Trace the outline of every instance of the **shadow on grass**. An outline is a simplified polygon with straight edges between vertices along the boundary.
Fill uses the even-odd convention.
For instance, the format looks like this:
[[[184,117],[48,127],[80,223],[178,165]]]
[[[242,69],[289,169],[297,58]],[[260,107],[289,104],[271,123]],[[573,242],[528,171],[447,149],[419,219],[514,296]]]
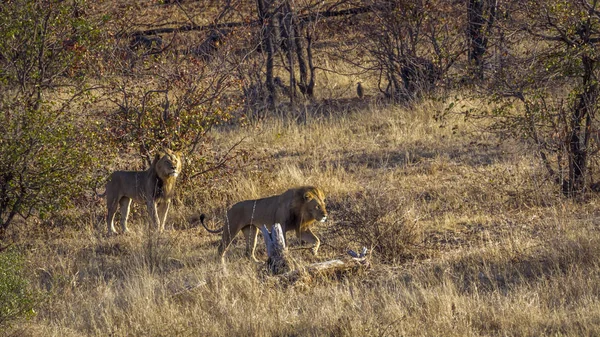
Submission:
[[[507,295],[511,289],[518,286],[537,284],[558,276],[565,276],[576,271],[585,273],[597,270],[600,259],[600,239],[595,238],[591,239],[582,236],[574,239],[555,239],[549,240],[542,246],[537,247],[527,252],[483,253],[472,253],[454,260],[433,265],[426,269],[419,279],[428,280],[429,286],[439,284],[449,279],[454,283],[459,291],[470,294],[476,292],[499,292]]]
[[[346,149],[333,151],[327,155],[333,159],[325,159],[319,164],[323,167],[327,166],[340,167],[350,172],[354,171],[358,168],[378,169],[395,168],[404,168],[417,165],[423,165],[438,157],[446,157],[452,162],[473,167],[483,167],[505,162],[510,160],[505,154],[501,147],[487,144],[471,144],[463,147],[458,145],[452,146],[436,147],[436,149],[430,149],[420,146],[410,146],[402,148],[382,148],[378,150],[364,150]],[[292,158],[299,161],[299,168],[305,168],[312,165],[312,158],[302,161],[300,152],[292,150],[282,150],[274,154],[274,159]]]

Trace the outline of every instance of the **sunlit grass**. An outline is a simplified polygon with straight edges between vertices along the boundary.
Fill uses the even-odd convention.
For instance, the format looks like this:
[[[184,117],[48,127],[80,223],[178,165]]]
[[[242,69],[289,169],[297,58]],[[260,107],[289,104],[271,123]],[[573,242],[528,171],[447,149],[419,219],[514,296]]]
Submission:
[[[313,116],[306,124],[267,119],[247,128],[215,130],[212,135],[224,151],[245,136],[241,146],[251,154],[251,165],[219,180],[179,191],[182,202],[173,206],[169,221],[177,227],[159,236],[146,233],[143,207],[131,217],[132,235],[106,239],[104,226],[91,219],[85,230],[33,240],[30,259],[32,283],[48,296],[31,320],[19,322],[7,334],[15,336],[59,335],[64,336],[148,335],[153,336],[311,335],[454,336],[503,335],[598,335],[600,316],[599,242],[596,198],[581,204],[563,199],[544,178],[534,156],[523,149],[522,144],[501,143],[462,118],[449,116],[442,123],[432,117],[445,107],[443,103],[428,101],[411,108],[371,106],[361,111],[329,116]],[[326,191],[331,220],[315,228],[323,243],[319,258],[299,249],[290,254],[302,264],[341,257],[348,248],[358,249],[374,237],[350,234],[379,230],[386,235],[384,244],[372,252],[371,268],[334,277],[324,276],[289,283],[267,274],[262,267],[243,257],[244,240],[235,243],[222,266],[216,256],[217,237],[196,226],[186,230],[188,217],[201,211],[209,214],[211,226],[222,222],[224,210],[236,201],[280,193],[293,185],[316,184]],[[102,216],[105,207],[100,202],[83,211]],[[386,231],[387,226],[409,231],[412,236]],[[299,244],[289,233],[292,248]],[[389,256],[392,249],[403,256]],[[266,259],[262,246],[258,257]]]

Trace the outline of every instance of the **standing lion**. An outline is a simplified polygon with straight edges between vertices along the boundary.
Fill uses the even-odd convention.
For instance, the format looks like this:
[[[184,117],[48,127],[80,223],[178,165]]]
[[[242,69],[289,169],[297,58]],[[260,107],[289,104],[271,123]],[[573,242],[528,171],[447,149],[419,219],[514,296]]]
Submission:
[[[311,229],[316,221],[325,222],[327,217],[324,199],[324,193],[318,188],[311,186],[306,186],[287,190],[282,194],[260,199],[241,201],[232,206],[227,212],[227,218],[224,226],[216,230],[209,229],[204,223],[204,214],[200,218],[201,222],[205,229],[212,233],[222,233],[222,239],[218,251],[223,261],[227,249],[236,235],[242,230],[246,239],[246,255],[254,260],[258,261],[254,255],[258,230],[259,226],[265,225],[270,229],[276,223],[281,224],[284,235],[287,231],[295,230],[299,239],[312,245],[312,252],[316,255],[321,242]]]
[[[118,206],[120,206],[121,216],[121,225],[123,233],[128,232],[127,223],[131,200],[146,204],[152,224],[160,231],[164,230],[164,226],[167,214],[174,191],[176,180],[181,171],[182,162],[180,153],[165,149],[164,153],[156,154],[150,168],[144,171],[114,171],[106,184],[106,190],[101,196],[106,196],[107,204],[107,223],[109,236],[117,233],[114,226],[114,218]]]

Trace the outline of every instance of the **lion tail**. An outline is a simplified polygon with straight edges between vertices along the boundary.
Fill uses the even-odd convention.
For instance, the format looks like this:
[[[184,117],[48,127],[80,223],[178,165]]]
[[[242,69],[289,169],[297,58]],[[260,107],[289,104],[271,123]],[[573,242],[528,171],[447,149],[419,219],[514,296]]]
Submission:
[[[97,187],[94,187],[94,191],[96,195],[98,198],[102,198],[106,196],[106,191],[103,191],[105,192],[101,194],[99,193],[98,192],[96,188]]]
[[[107,190],[105,190],[103,194],[98,193],[97,189],[98,187],[98,182],[95,182],[97,183],[93,186],[93,190],[97,198],[102,198],[106,196],[107,192]]]
[[[200,221],[202,225],[208,232],[216,234],[216,233],[220,233],[223,231],[224,227],[224,226],[218,229],[214,229],[214,230],[207,227],[205,223],[204,224],[204,219],[206,218],[205,214],[201,214],[200,217]]]

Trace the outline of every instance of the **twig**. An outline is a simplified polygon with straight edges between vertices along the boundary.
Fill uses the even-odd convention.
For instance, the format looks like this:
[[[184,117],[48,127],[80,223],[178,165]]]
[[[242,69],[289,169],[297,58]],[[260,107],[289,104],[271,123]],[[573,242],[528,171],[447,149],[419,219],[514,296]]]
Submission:
[[[204,174],[218,169],[225,165],[227,161],[231,159],[232,158],[228,157],[232,150],[234,149],[242,143],[247,137],[245,136],[237,142],[231,147],[228,150],[223,157],[223,158],[220,162],[213,166],[200,172],[194,174],[190,176],[190,180],[196,177]]]

